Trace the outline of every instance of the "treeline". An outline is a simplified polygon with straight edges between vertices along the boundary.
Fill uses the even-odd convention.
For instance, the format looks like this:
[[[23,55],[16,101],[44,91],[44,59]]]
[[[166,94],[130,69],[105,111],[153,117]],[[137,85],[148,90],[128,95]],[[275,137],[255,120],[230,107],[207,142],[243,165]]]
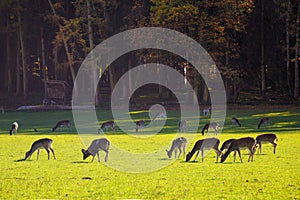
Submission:
[[[43,79],[51,79],[64,80],[72,84],[76,76],[77,71],[86,55],[98,44],[117,33],[133,28],[154,26],[169,28],[182,32],[200,43],[209,53],[217,64],[223,78],[229,102],[250,102],[255,101],[290,102],[299,98],[299,56],[300,2],[296,0],[205,0],[201,1],[191,0],[182,1],[178,0],[2,0],[0,4],[0,88],[1,94],[6,94],[27,97],[35,92],[43,94]],[[144,63],[155,62],[163,63],[175,68],[183,73],[183,60],[166,52],[155,50],[141,50],[124,56],[112,64],[101,80],[112,89],[119,77],[131,68]],[[207,89],[202,79],[191,66],[188,78],[192,83],[201,101],[208,102]]]

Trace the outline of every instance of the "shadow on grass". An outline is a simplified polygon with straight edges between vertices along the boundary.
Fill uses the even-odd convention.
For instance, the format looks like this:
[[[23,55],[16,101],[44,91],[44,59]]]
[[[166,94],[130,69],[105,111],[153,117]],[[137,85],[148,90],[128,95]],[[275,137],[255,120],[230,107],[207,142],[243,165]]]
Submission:
[[[91,162],[86,161],[74,161],[71,163],[76,164],[87,164]]]
[[[21,162],[25,161],[24,157],[23,159],[15,160],[13,161],[16,162]]]

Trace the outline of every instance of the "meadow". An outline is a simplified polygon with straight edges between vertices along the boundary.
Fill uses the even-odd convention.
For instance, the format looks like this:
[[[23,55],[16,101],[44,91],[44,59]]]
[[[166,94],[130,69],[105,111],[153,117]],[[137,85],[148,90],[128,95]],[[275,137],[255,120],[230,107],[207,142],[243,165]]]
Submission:
[[[254,137],[260,134],[272,132],[278,135],[277,151],[274,155],[272,144],[264,144],[262,154],[255,153],[254,162],[247,163],[248,155],[247,150],[242,150],[244,163],[240,163],[239,158],[234,164],[232,155],[223,163],[215,163],[215,152],[209,150],[202,164],[200,156],[195,162],[185,162],[183,155],[179,160],[168,159],[166,154],[149,158],[151,162],[160,163],[172,161],[172,163],[152,172],[142,173],[129,173],[109,167],[115,163],[129,162],[130,157],[116,154],[116,147],[111,148],[108,163],[104,163],[104,153],[100,151],[101,163],[97,163],[97,157],[92,164],[91,157],[83,161],[81,149],[86,147],[77,133],[73,123],[70,130],[66,129],[52,133],[51,128],[61,119],[72,119],[72,111],[22,112],[8,112],[0,115],[0,199],[300,199],[300,164],[299,160],[300,134],[300,110],[295,108],[283,108],[263,109],[249,109],[229,110],[223,131],[219,138],[221,143],[230,138],[236,138],[249,136]],[[160,133],[150,137],[138,138],[125,134],[119,129],[104,136],[96,135],[96,137],[107,137],[114,145],[133,152],[149,152],[158,149],[162,146],[168,146],[177,133],[178,111],[168,111],[168,119],[165,127]],[[39,161],[34,153],[29,161],[21,161],[25,156],[25,152],[29,150],[33,141],[45,137],[53,139],[53,146],[57,159],[47,160],[46,150],[41,151]],[[18,121],[20,126],[17,135],[9,136],[10,125],[14,121]],[[198,133],[186,132],[195,136],[194,141],[189,141],[187,152],[191,150],[196,140],[204,138],[199,129]],[[257,129],[258,120],[263,116],[270,117],[270,125]],[[99,111],[99,122],[112,119],[107,111]],[[243,127],[238,127],[230,122],[233,115],[241,121]],[[199,126],[200,130],[204,124],[209,121],[209,117],[201,117]],[[140,112],[135,118],[147,119],[147,113]],[[95,125],[95,134],[97,131],[97,125]],[[34,127],[39,132],[33,132]]]

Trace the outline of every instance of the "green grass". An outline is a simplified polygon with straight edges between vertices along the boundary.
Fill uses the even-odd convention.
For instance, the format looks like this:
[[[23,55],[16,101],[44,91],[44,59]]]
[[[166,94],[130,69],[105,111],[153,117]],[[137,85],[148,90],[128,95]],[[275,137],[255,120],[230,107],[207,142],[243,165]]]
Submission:
[[[259,134],[270,132],[276,133],[279,140],[276,154],[272,154],[273,147],[269,144],[263,145],[263,155],[255,154],[253,163],[246,162],[248,157],[247,151],[242,151],[244,163],[240,163],[238,158],[234,164],[232,154],[223,164],[215,162],[215,153],[211,150],[204,159],[204,164],[199,157],[196,162],[184,162],[182,157],[171,164],[166,154],[150,155],[149,160],[154,164],[166,164],[166,166],[152,172],[144,173],[128,173],[117,170],[108,166],[118,166],[125,162],[130,162],[126,156],[116,154],[116,147],[120,147],[132,153],[151,152],[167,147],[176,135],[177,118],[180,114],[176,111],[168,111],[169,119],[161,133],[154,136],[143,138],[134,137],[124,134],[118,128],[116,133],[111,133],[106,136],[113,145],[111,149],[108,164],[98,163],[96,158],[92,164],[89,157],[86,161],[82,160],[81,148],[86,148],[83,144],[74,127],[70,130],[64,130],[60,132],[52,133],[51,129],[59,119],[72,119],[71,111],[49,112],[8,112],[0,116],[0,199],[152,199],[300,199],[300,174],[299,161],[300,133],[299,129],[300,117],[300,110],[292,109],[288,110],[234,110],[228,111],[224,130],[220,137],[221,142],[227,139],[249,136],[255,137]],[[36,158],[36,153],[32,156],[30,161],[21,161],[30,147],[33,141],[43,137],[48,137],[54,140],[53,146],[58,160],[47,160],[46,152],[42,150],[38,162]],[[19,134],[12,136],[8,135],[10,124],[14,121],[18,121],[20,125]],[[259,130],[257,128],[257,124],[261,116],[270,116],[270,125]],[[233,115],[239,118],[242,124],[241,128],[232,125],[230,120]],[[107,111],[99,112],[100,121],[112,119]],[[198,133],[193,141],[189,141],[187,149],[189,152],[196,140],[204,137]],[[139,112],[133,118],[147,118],[147,113]],[[200,128],[210,119],[206,117],[200,120]],[[100,151],[101,161],[104,161],[104,154]],[[36,128],[40,131],[36,134],[32,128]],[[142,170],[144,166],[136,163]],[[187,136],[193,134],[188,131]],[[95,133],[98,128],[95,124]]]

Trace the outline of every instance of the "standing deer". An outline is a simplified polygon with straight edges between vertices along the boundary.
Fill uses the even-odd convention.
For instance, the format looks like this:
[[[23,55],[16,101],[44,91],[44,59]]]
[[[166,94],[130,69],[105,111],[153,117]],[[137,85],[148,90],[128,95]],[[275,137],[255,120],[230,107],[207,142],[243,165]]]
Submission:
[[[202,159],[202,163],[204,160],[204,150],[207,149],[207,150],[212,149],[216,152],[217,156],[216,157],[216,162],[218,162],[218,158],[221,154],[221,152],[218,148],[220,143],[219,139],[213,138],[205,138],[207,139],[199,140],[197,141],[194,146],[191,152],[189,152],[186,156],[186,162],[188,162],[192,157],[195,153],[196,151],[197,153],[194,160],[195,161],[198,156],[200,151],[201,151]]]
[[[256,144],[258,145],[259,149],[259,153],[262,153],[262,144],[265,143],[270,143],[272,144],[274,148],[273,152],[275,155],[276,151],[277,144],[274,142],[275,140],[278,141],[277,136],[275,134],[269,133],[271,134],[263,134],[256,137]]]
[[[259,121],[258,128],[259,130],[261,126],[264,125],[268,124],[269,122],[269,118],[263,117],[265,118],[263,118]]]
[[[142,128],[142,132],[144,130],[145,122],[144,120],[140,120],[136,122],[136,132],[138,132],[139,128]]]
[[[187,127],[187,123],[186,120],[180,120],[178,126],[178,132],[184,132],[185,131]]]
[[[92,141],[91,145],[89,146],[87,150],[83,149],[82,150],[83,156],[83,160],[84,160],[91,155],[93,157],[91,162],[95,161],[94,160],[94,158],[97,154],[98,160],[99,163],[100,161],[99,151],[102,150],[106,153],[105,160],[106,163],[108,159],[108,152],[110,144],[110,143],[107,139],[103,138],[99,139],[97,139]]]
[[[38,151],[37,156],[37,160],[38,160],[40,152],[40,149],[43,148],[47,151],[48,156],[48,160],[50,160],[50,149],[53,155],[54,159],[56,159],[54,151],[51,146],[53,142],[54,141],[48,138],[43,138],[38,140],[33,143],[30,149],[25,155],[25,161],[28,157],[29,160],[31,156],[36,150]]]
[[[232,141],[226,153],[221,156],[221,163],[223,163],[232,151],[237,151],[239,155],[241,163],[242,161],[243,163],[241,155],[240,150],[241,149],[245,148],[249,150],[249,155],[248,162],[250,162],[250,158],[252,162],[253,161],[253,157],[255,150],[255,142],[254,138],[250,137],[246,137],[244,138],[237,139],[233,141]]]
[[[70,128],[71,125],[70,120],[60,120],[62,121],[58,121],[55,127],[52,128],[52,132],[53,132],[58,128],[60,128],[62,131],[62,127],[65,127],[63,126]]]
[[[167,149],[166,151],[169,158],[173,157],[172,156],[172,152],[175,151],[175,158],[177,158],[177,150],[179,150],[179,153],[178,158],[179,158],[183,150],[185,156],[185,149],[187,141],[186,138],[182,137],[179,138],[175,139],[174,139],[172,143],[172,145],[169,151]]]
[[[98,133],[100,133],[104,128],[106,133],[108,131],[106,130],[110,127],[112,130],[113,132],[115,128],[115,122],[113,121],[108,121],[103,123],[102,123],[101,127],[98,129]]]
[[[213,122],[205,124],[201,132],[203,136],[205,131],[206,131],[207,133],[209,128],[213,128],[215,132],[216,135],[217,133],[217,131],[219,124],[215,122]]]
[[[209,115],[210,113],[211,107],[204,107],[202,110],[203,116]]]
[[[237,118],[233,117],[232,116],[232,120],[231,120],[233,124],[235,124],[239,126],[240,128],[241,126],[241,124]]]
[[[17,122],[13,122],[11,126],[10,135],[11,136],[13,134],[17,133],[17,131],[19,126]]]

